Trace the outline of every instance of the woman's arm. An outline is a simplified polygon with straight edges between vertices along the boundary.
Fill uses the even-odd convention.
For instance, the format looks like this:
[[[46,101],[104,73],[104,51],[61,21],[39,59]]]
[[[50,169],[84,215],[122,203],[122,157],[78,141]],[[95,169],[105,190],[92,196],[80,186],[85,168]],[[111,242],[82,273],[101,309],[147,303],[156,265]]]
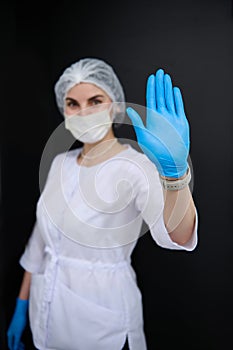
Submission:
[[[139,145],[147,156],[156,166],[160,176],[172,182],[187,176],[189,149],[190,147],[189,124],[185,114],[183,101],[181,92],[179,88],[173,86],[170,76],[160,69],[155,74],[150,75],[147,81],[146,100],[147,100],[146,121],[145,126],[139,114],[132,108],[127,108],[127,112],[133,124]],[[165,225],[171,239],[176,243],[180,245],[186,244],[190,239],[194,230],[195,226],[196,209],[188,186],[183,189],[175,190],[163,189],[164,203],[163,216]]]
[[[194,230],[195,224],[196,211],[194,202],[190,190],[188,186],[183,189],[178,191],[171,191],[163,189],[164,201],[165,204],[163,213],[164,221],[167,230],[170,236],[173,241],[180,245],[186,244],[190,239],[192,235]]]
[[[18,298],[22,300],[27,300],[29,297],[30,286],[31,278],[31,273],[27,271],[25,271],[23,276],[23,280],[22,281]]]

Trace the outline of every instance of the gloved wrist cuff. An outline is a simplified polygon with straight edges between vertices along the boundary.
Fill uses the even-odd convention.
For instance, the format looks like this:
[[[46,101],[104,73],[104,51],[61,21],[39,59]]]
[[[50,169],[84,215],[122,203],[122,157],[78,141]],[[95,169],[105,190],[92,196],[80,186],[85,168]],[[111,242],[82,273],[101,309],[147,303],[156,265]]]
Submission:
[[[161,168],[163,167],[158,168],[159,174],[161,176],[171,178],[175,180],[180,180],[178,179],[188,173],[187,172],[189,167],[189,165],[187,161],[186,164],[181,167],[175,166],[170,166],[164,169]]]
[[[21,299],[17,297],[16,300],[16,308],[26,312],[28,308],[29,302],[29,300],[27,300]]]

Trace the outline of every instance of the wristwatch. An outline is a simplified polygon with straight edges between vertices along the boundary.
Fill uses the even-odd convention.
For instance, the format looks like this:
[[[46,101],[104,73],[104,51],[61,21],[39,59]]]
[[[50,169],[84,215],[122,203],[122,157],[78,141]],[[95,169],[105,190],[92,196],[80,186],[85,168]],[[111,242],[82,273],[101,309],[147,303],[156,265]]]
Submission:
[[[190,168],[188,167],[186,175],[183,179],[174,180],[170,180],[164,179],[160,176],[160,180],[162,185],[165,190],[180,190],[184,188],[188,185],[191,180],[191,175]]]

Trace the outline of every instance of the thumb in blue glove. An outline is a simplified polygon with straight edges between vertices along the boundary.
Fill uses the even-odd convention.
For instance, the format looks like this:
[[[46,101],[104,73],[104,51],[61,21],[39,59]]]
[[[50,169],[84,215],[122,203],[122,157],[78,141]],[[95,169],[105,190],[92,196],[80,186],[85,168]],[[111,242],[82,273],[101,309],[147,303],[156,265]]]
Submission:
[[[26,326],[27,321],[27,317],[28,305],[29,304],[28,300],[24,300],[17,298],[16,301],[16,305],[13,317],[10,324],[7,332],[8,342],[8,346],[10,350],[22,350],[24,349],[24,345],[20,340],[23,332]]]

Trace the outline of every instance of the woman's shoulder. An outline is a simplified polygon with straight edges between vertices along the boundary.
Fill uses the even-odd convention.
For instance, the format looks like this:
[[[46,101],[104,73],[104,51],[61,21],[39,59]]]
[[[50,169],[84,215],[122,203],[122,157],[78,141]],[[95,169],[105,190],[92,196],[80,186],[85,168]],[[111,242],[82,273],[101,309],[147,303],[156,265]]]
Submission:
[[[148,159],[145,155],[140,149],[138,145],[134,145],[129,143],[126,143],[125,146],[126,148],[122,151],[124,152],[120,152],[119,155],[120,156],[122,155],[128,158],[136,159],[140,159],[142,160],[147,158]]]
[[[72,149],[74,150],[70,150],[58,153],[53,156],[50,164],[50,171],[49,169],[50,174],[58,173],[59,170],[67,167],[67,166],[70,167],[72,163],[71,159],[72,160],[74,159],[78,152],[78,149]]]
[[[58,162],[62,161],[66,159],[72,159],[77,156],[77,154],[82,150],[79,148],[75,148],[77,149],[74,149],[66,151],[61,152],[56,154],[53,159],[53,162]]]
[[[142,165],[151,167],[155,168],[155,166],[151,161],[141,150],[138,145],[134,146],[136,145],[127,144],[128,146],[128,148],[124,154],[125,157],[126,155],[126,158],[130,159],[138,164],[142,164]]]
[[[132,176],[132,180],[137,178],[138,177],[148,178],[148,176],[153,178],[157,178],[158,176],[158,171],[154,163],[140,150],[138,145],[134,146],[128,144],[128,148],[121,154],[122,158],[124,164],[122,164],[122,169],[124,168],[129,176]]]

